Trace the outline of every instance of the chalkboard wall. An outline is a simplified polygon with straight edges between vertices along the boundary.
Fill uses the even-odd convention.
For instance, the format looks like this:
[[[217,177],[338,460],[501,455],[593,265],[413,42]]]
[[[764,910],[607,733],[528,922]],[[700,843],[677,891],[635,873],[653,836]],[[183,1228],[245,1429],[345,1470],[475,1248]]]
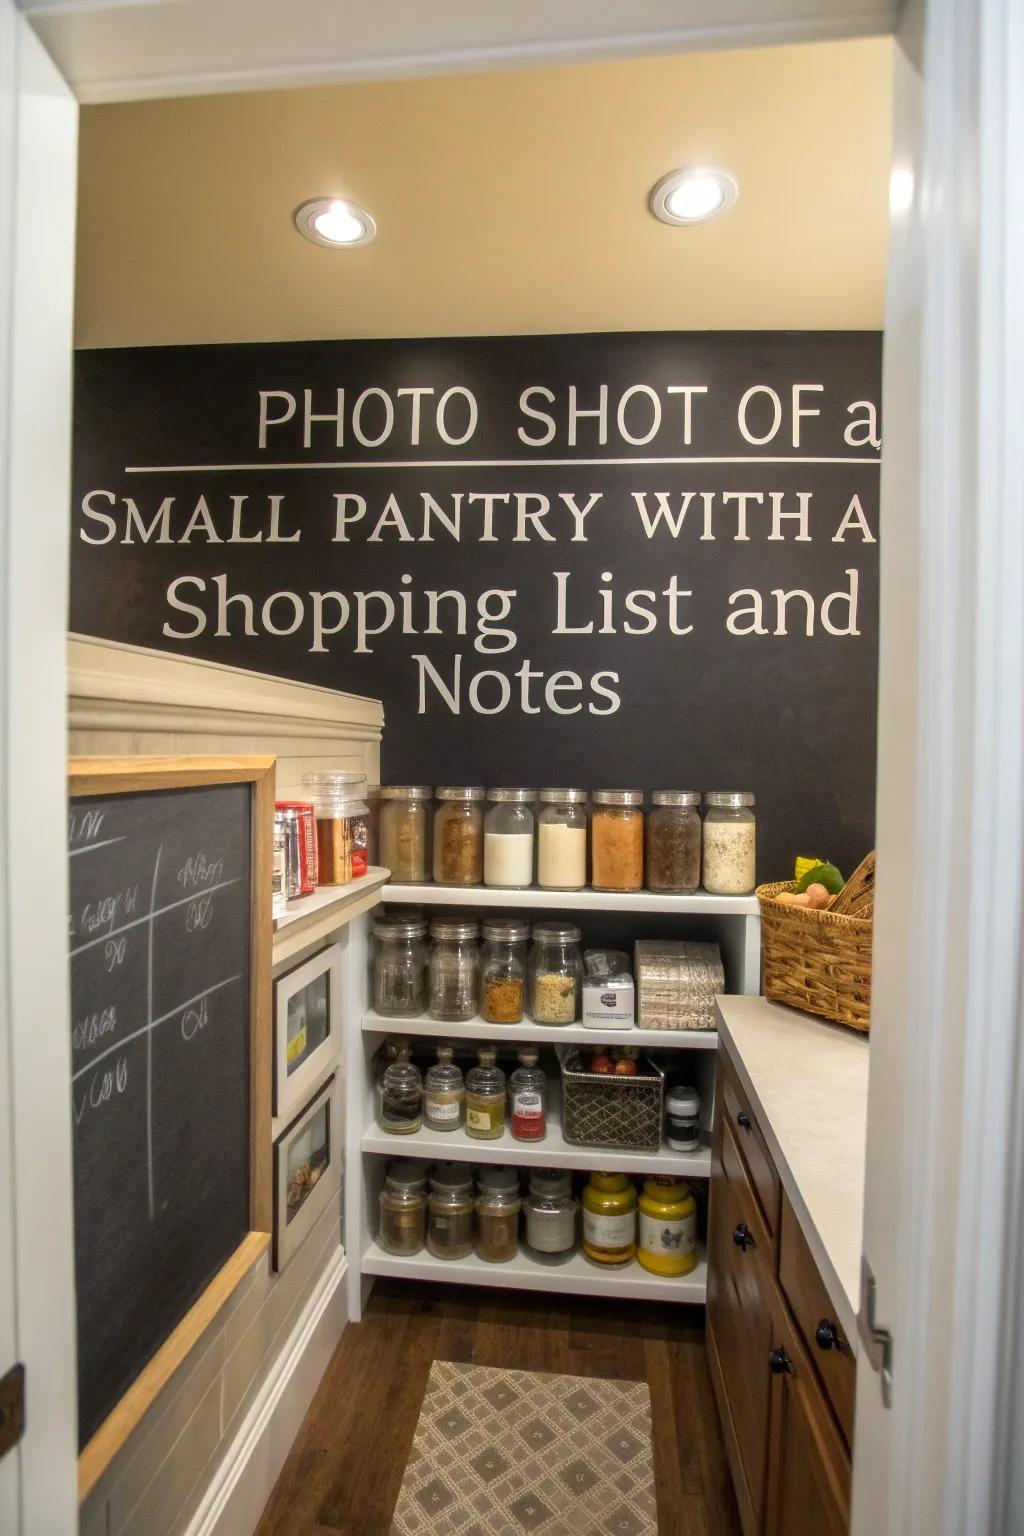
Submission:
[[[69,816],[72,1081],[80,1438],[83,1445],[249,1231],[250,867],[251,787],[244,784],[73,799]]]
[[[384,698],[383,774],[391,781],[753,788],[758,797],[761,877],[785,876],[797,851],[827,855],[849,868],[873,845],[881,337],[876,333],[762,333],[714,332],[241,345],[86,352],[77,357],[71,618],[72,629]]]

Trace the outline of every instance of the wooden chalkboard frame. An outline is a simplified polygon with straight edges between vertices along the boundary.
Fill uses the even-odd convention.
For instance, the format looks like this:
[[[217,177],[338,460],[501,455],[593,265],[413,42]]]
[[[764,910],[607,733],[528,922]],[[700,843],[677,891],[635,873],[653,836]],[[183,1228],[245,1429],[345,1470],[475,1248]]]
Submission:
[[[68,773],[68,798],[248,783],[252,785],[250,981],[250,1231],[133,1382],[81,1451],[78,1466],[79,1499],[84,1499],[197,1341],[272,1241],[273,1220],[272,1071],[272,1012],[271,1003],[272,935],[271,907],[275,757],[262,755],[218,756],[71,758]]]

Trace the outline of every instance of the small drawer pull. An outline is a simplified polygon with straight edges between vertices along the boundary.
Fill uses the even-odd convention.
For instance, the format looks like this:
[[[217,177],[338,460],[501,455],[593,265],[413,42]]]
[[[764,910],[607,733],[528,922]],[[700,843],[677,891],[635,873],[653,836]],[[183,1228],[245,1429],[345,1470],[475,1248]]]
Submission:
[[[751,1121],[749,1116],[746,1112],[741,1110],[737,1114],[736,1119],[739,1126],[745,1129],[750,1129],[751,1125]]]
[[[819,1348],[824,1351],[834,1350],[841,1351],[842,1343],[838,1330],[835,1325],[826,1319],[822,1319],[818,1324],[815,1330],[815,1340]]]
[[[771,1373],[777,1375],[786,1374],[795,1375],[795,1369],[784,1347],[776,1347],[770,1352],[769,1361]]]
[[[736,1246],[744,1252],[755,1246],[755,1241],[749,1228],[745,1223],[741,1222],[735,1227],[733,1235],[733,1240]]]

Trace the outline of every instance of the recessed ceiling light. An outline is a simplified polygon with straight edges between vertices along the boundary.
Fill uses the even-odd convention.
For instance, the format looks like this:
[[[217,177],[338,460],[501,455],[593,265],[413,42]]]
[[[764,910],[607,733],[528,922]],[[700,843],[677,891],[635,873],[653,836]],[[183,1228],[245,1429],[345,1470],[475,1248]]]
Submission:
[[[320,197],[306,201],[295,211],[294,222],[300,233],[314,243],[334,248],[366,244],[376,235],[376,225],[371,215],[363,209],[345,199]]]
[[[735,179],[724,171],[706,168],[678,169],[665,176],[652,190],[650,201],[651,212],[661,221],[673,225],[684,225],[710,220],[727,211],[735,204],[738,194],[738,185]]]

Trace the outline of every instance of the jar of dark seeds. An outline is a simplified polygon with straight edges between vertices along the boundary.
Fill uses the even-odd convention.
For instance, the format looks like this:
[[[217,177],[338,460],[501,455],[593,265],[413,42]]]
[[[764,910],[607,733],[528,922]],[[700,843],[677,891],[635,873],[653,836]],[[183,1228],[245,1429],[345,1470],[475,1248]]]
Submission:
[[[646,852],[647,888],[653,892],[692,893],[700,886],[701,866],[702,823],[700,814],[701,794],[697,791],[661,791],[652,794],[653,808],[647,819],[646,838]]]

